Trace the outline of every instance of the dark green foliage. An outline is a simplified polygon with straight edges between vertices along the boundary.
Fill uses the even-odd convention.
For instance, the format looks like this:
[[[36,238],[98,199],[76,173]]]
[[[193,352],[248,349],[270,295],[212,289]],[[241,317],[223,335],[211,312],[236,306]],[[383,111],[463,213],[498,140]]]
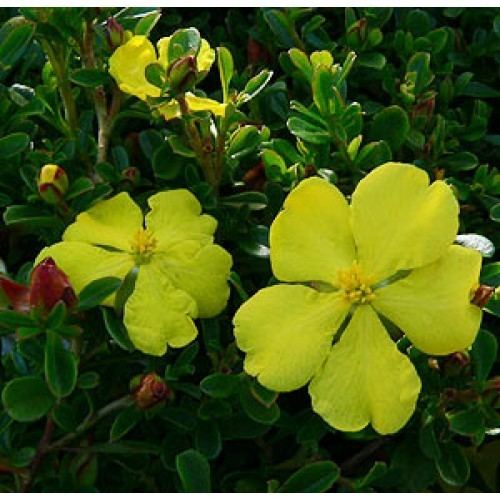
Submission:
[[[47,316],[9,310],[0,293],[1,390],[0,435],[0,491],[71,492],[447,492],[451,491],[496,492],[500,487],[498,322],[500,297],[492,297],[484,309],[482,327],[470,351],[439,357],[428,356],[413,348],[408,351],[423,383],[414,417],[396,435],[380,436],[370,428],[352,433],[335,431],[311,410],[307,389],[280,394],[267,390],[244,372],[243,356],[234,342],[231,320],[239,305],[259,289],[275,282],[270,266],[269,228],[290,189],[307,176],[318,175],[336,184],[347,196],[370,170],[387,161],[415,163],[431,176],[451,184],[460,205],[460,234],[481,234],[500,246],[500,8],[165,8],[0,8],[0,273],[26,284],[35,258],[43,247],[59,242],[66,227],[95,202],[126,190],[144,210],[150,195],[166,189],[187,188],[196,195],[206,212],[219,220],[215,240],[234,256],[228,307],[216,318],[196,320],[199,336],[183,349],[170,348],[163,357],[146,356],[133,347],[123,323],[123,308],[135,285],[137,269],[123,279],[103,278],[82,289],[76,309],[68,311],[61,302]],[[198,128],[204,150],[196,152],[182,118],[166,122],[144,102],[121,93],[108,73],[108,60],[123,34],[105,27],[110,17],[131,33],[148,35],[153,42],[178,30],[168,49],[170,59],[197,54],[203,37],[216,49],[217,59],[207,77],[195,88],[210,98],[229,103],[223,120],[202,112],[188,117]],[[37,179],[42,165],[58,164],[68,173],[69,187],[60,204],[48,206],[38,194]],[[157,402],[142,404],[140,389],[146,375],[153,373],[169,388]],[[483,259],[481,284],[500,287],[500,267],[494,255]],[[150,82],[161,87],[165,84],[164,68],[152,64],[146,73]],[[218,176],[207,176],[206,159],[217,158]],[[114,293],[115,308],[97,306]],[[402,337],[397,346],[406,353],[410,342]]]

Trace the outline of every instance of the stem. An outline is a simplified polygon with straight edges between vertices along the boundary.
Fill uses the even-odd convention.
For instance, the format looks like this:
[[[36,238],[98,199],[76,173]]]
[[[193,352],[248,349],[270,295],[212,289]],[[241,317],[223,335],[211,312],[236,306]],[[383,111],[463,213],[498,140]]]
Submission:
[[[53,451],[65,446],[67,444],[84,433],[92,427],[99,421],[115,411],[132,405],[133,399],[131,395],[127,395],[110,403],[102,408],[92,415],[91,415],[73,432],[68,434],[50,445],[47,449],[47,451]]]
[[[372,442],[362,449],[357,453],[347,460],[343,462],[340,466],[343,475],[349,474],[351,472],[359,465],[362,463],[377,451],[387,442],[387,438],[381,438]]]
[[[54,423],[50,417],[47,417],[45,428],[42,436],[37,447],[36,453],[30,465],[29,469],[28,474],[24,480],[21,490],[24,493],[29,491],[35,476],[49,447],[50,440],[51,440],[54,428]]]
[[[121,92],[115,85],[113,88],[111,105],[109,109],[106,94],[103,86],[101,85],[94,90],[93,97],[94,104],[98,125],[98,142],[97,163],[106,162],[109,145],[109,141],[112,131],[114,123],[114,119],[119,111],[121,103]],[[80,46],[82,59],[84,68],[89,69],[97,69],[97,63],[95,57],[93,45],[94,39],[94,27],[92,21],[86,21],[82,42]]]
[[[205,179],[217,192],[220,181],[217,177],[215,167],[212,160],[212,154],[207,154],[204,149],[202,140],[198,129],[193,121],[189,116],[189,108],[183,94],[177,97],[182,116],[184,119],[185,129],[190,145],[195,153],[196,158],[205,175]]]
[[[67,76],[64,55],[56,51],[50,42],[43,40],[41,44],[45,52],[52,67],[57,80],[60,95],[65,111],[65,118],[69,127],[69,135],[74,136],[77,129],[78,123],[77,113],[75,100],[73,96],[70,82]]]

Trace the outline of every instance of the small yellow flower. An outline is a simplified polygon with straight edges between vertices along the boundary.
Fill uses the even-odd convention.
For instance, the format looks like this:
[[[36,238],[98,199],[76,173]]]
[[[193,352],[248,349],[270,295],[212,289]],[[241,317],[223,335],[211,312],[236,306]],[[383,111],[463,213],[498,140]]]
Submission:
[[[287,197],[283,210],[272,224],[270,236],[272,270],[278,279],[293,284],[280,284],[263,289],[241,306],[234,319],[237,344],[246,354],[245,371],[258,378],[262,385],[276,391],[292,391],[308,383],[313,407],[330,425],[344,431],[358,431],[370,423],[381,435],[396,432],[406,423],[414,411],[421,384],[413,365],[397,348],[386,331],[381,317],[388,319],[400,328],[417,348],[429,354],[442,355],[470,347],[477,333],[481,319],[481,310],[470,303],[470,293],[477,285],[481,263],[480,252],[453,245],[458,228],[458,205],[450,188],[440,180],[430,185],[426,172],[411,165],[388,163],[373,170],[357,186],[350,206],[337,188],[320,178],[303,180]]]
[[[227,280],[232,262],[231,255],[212,241],[217,222],[213,217],[201,213],[201,206],[193,194],[186,190],[180,189],[158,193],[148,199],[151,210],[144,219],[142,212],[128,194],[123,192],[78,215],[76,221],[68,227],[63,236],[63,241],[42,250],[36,261],[50,256],[67,275],[78,294],[90,282],[103,277],[112,276],[122,279],[135,267],[139,269],[134,291],[125,303],[124,320],[131,340],[137,348],[148,354],[163,355],[168,345],[179,348],[192,341],[198,333],[192,318],[216,316],[225,307],[229,293]],[[108,298],[103,305],[114,306],[114,296]]]
[[[161,38],[158,42],[158,54],[153,45],[146,36],[136,35],[115,50],[109,60],[109,71],[122,91],[135,96],[144,101],[148,98],[158,98],[161,94],[160,89],[147,81],[146,77],[146,67],[151,64],[158,64],[167,70],[171,62],[167,57],[170,37]],[[194,112],[199,111],[209,111],[219,117],[225,113],[225,105],[214,100],[197,96],[187,91],[185,96],[189,109]],[[215,52],[210,46],[207,41],[203,39],[196,59],[199,81],[207,74],[215,59]],[[168,120],[181,116],[179,104],[174,98],[159,107],[158,111]]]

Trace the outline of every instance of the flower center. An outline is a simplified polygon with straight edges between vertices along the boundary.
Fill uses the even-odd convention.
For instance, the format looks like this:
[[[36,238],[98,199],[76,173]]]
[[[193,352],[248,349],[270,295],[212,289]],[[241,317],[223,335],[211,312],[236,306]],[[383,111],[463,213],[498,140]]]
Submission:
[[[355,261],[349,269],[345,269],[338,272],[338,279],[340,286],[344,293],[344,298],[352,303],[361,304],[365,304],[370,302],[376,297],[371,286],[372,284],[370,277],[364,275],[358,263]]]
[[[152,232],[146,229],[141,228],[136,232],[131,241],[131,249],[136,258],[138,263],[143,263],[148,261],[153,253],[157,245],[157,241]]]

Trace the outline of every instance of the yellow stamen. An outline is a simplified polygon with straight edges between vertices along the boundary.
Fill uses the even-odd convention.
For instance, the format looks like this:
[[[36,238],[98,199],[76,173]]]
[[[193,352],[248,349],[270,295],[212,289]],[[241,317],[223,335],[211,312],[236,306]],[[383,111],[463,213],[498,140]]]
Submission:
[[[352,303],[361,304],[366,304],[370,302],[376,297],[371,287],[372,281],[371,277],[364,275],[358,263],[354,262],[351,268],[339,271],[338,276],[338,281],[344,292],[345,299]]]
[[[134,255],[142,262],[149,259],[154,251],[157,245],[157,241],[152,232],[146,229],[140,228],[135,234],[131,241],[131,250]]]

